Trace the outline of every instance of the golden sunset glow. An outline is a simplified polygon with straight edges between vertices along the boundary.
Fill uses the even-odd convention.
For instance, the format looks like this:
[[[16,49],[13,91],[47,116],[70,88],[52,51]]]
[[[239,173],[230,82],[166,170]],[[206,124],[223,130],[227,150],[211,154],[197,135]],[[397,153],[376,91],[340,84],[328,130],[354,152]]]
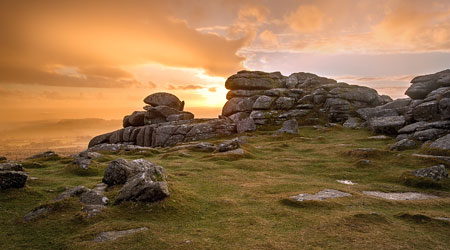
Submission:
[[[378,1],[358,0],[240,1],[101,1],[7,1],[0,2],[0,55],[0,93],[2,122],[52,119],[97,117],[107,119],[117,119],[142,106],[142,98],[154,92],[163,91],[173,93],[186,101],[186,106],[199,117],[216,117],[226,100],[224,84],[227,77],[243,69],[281,72],[286,75],[295,72],[310,72],[348,82],[369,86],[395,98],[402,97],[413,75],[438,71],[448,67],[450,60],[450,2],[445,0],[384,0]]]

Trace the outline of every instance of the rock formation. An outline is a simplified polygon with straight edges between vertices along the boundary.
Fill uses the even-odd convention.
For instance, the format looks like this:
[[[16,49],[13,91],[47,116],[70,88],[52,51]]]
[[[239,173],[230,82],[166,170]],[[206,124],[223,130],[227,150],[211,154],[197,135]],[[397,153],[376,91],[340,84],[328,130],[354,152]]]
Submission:
[[[320,121],[325,117],[330,122],[342,123],[344,127],[353,128],[369,127],[376,133],[397,136],[398,145],[393,145],[391,149],[400,150],[412,148],[423,142],[433,141],[450,133],[450,69],[434,74],[413,78],[411,87],[405,92],[410,98],[393,100],[387,96],[378,94],[376,90],[367,87],[352,85],[309,73],[294,73],[289,76],[284,76],[278,72],[269,73],[257,71],[241,71],[226,80],[225,86],[229,91],[226,96],[228,100],[223,107],[221,116],[217,119],[194,119],[194,114],[184,111],[184,103],[170,93],[155,93],[145,98],[145,111],[136,111],[124,118],[124,128],[113,132],[97,136],[90,141],[89,148],[105,143],[143,146],[148,147],[167,147],[182,142],[188,142],[237,133],[254,131],[258,126],[272,124],[279,125],[288,120],[294,119],[301,120]],[[438,145],[448,145],[441,141]]]
[[[397,135],[397,144],[392,147],[397,150],[412,148],[420,143],[434,141],[450,133],[450,69],[433,74],[415,77],[412,81],[412,85],[407,89],[406,94],[411,98],[398,99],[383,105],[373,108],[358,109],[357,111],[363,119],[367,121],[370,128],[372,128],[375,132],[393,135]],[[448,145],[448,140],[443,139],[433,144],[438,149],[448,150],[445,145]]]
[[[0,163],[0,190],[5,189],[16,188],[20,188],[24,187],[28,178],[27,174],[23,172],[23,169],[22,164],[16,163],[12,163],[9,162],[5,163]]]

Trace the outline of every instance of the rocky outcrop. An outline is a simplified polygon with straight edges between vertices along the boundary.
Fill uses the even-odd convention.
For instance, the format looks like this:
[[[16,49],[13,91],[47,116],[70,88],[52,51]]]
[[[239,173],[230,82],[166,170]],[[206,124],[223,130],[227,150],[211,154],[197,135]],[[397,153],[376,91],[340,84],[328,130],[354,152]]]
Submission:
[[[344,122],[353,116],[357,115],[355,111],[359,108],[374,107],[385,103],[388,98],[382,97],[373,89],[365,87],[336,82],[335,80],[322,77],[309,73],[294,73],[287,77],[278,72],[270,73],[255,71],[241,71],[227,79],[225,87],[230,90],[227,95],[228,102],[224,106],[222,110],[222,115],[230,118],[235,122],[251,117],[257,125],[271,124],[270,123],[280,124],[287,120],[301,118],[309,115],[317,117],[324,112],[328,115],[329,120],[333,122]]]
[[[377,107],[357,109],[357,112],[361,118],[365,120],[368,124],[375,132],[393,135],[397,135],[397,142],[403,141],[392,146],[392,149],[397,150],[409,149],[414,144],[420,144],[424,142],[431,142],[440,138],[450,133],[450,70],[446,70],[434,74],[419,76],[412,80],[412,84],[405,93],[411,98],[398,99]],[[403,140],[408,139],[408,141]]]
[[[439,166],[434,166],[427,168],[420,169],[413,171],[413,174],[418,177],[432,178],[435,181],[439,181],[445,178],[448,178],[448,173],[444,165],[437,165]]]
[[[282,125],[282,127],[278,130],[277,130],[275,134],[277,134],[277,135],[285,133],[290,134],[298,134],[298,123],[296,119],[290,119],[292,120],[285,121]]]

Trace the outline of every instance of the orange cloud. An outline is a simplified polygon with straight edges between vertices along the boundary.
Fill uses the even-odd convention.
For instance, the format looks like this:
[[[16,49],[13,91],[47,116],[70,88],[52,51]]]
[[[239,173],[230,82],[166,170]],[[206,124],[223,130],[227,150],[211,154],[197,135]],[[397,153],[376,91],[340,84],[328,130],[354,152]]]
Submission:
[[[291,28],[297,31],[308,33],[314,32],[319,30],[322,28],[324,21],[324,14],[317,6],[313,5],[300,5],[296,10],[287,17],[287,21]]]
[[[265,47],[275,47],[279,45],[278,37],[271,31],[269,30],[264,30],[259,36],[260,39],[263,43]]]
[[[241,63],[243,58],[235,54],[245,44],[244,40],[230,40],[216,35],[200,33],[183,22],[177,21],[170,17],[171,11],[163,1],[135,1],[131,2],[119,1],[95,1],[87,3],[72,0],[63,2],[57,1],[33,1],[26,4],[16,1],[1,1],[0,6],[0,36],[3,40],[0,44],[0,82],[8,83],[41,84],[75,86],[108,87],[121,87],[139,84],[132,74],[122,69],[124,67],[153,62],[176,67],[201,68],[211,75],[227,76],[242,68]],[[80,75],[66,74],[52,70],[56,67],[73,68]]]

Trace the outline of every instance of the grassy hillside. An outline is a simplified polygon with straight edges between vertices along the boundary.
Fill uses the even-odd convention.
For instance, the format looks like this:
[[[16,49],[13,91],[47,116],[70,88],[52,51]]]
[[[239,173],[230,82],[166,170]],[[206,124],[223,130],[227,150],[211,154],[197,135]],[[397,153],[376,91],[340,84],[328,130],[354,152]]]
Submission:
[[[45,168],[26,168],[26,172],[39,180],[29,180],[25,189],[0,191],[0,245],[5,249],[322,249],[447,249],[450,244],[450,222],[436,220],[432,217],[450,217],[450,185],[445,180],[440,187],[417,187],[404,185],[401,177],[405,172],[420,168],[434,166],[434,162],[416,159],[410,155],[420,151],[389,152],[386,146],[394,140],[369,140],[370,131],[333,128],[318,131],[311,127],[301,127],[298,136],[285,135],[277,137],[272,136],[273,131],[260,131],[249,135],[248,144],[243,145],[246,156],[214,156],[210,153],[174,151],[167,149],[155,149],[143,154],[109,154],[102,157],[87,171],[77,170],[69,158],[53,161],[43,162]],[[34,221],[24,222],[22,218],[26,213],[42,204],[48,203],[67,186],[85,185],[90,188],[101,181],[104,170],[110,160],[120,157],[130,159],[144,158],[162,165],[168,174],[168,182],[172,197],[157,204],[126,203],[116,206],[109,205],[99,216],[89,220],[84,216],[77,198],[53,204],[55,211]],[[390,201],[361,194],[367,190],[392,191],[416,191],[438,195],[441,199],[418,201]],[[353,196],[322,201],[293,202],[287,197],[301,193],[315,193],[327,187],[349,193]],[[92,242],[93,238],[102,231],[131,229],[146,226],[149,230],[121,238],[113,242],[98,243]],[[369,156],[349,156],[348,151],[364,147],[380,149]],[[106,193],[112,204],[119,188],[114,188]],[[352,186],[338,183],[339,178],[359,183]],[[368,159],[372,162],[363,166],[358,162],[362,159]]]

